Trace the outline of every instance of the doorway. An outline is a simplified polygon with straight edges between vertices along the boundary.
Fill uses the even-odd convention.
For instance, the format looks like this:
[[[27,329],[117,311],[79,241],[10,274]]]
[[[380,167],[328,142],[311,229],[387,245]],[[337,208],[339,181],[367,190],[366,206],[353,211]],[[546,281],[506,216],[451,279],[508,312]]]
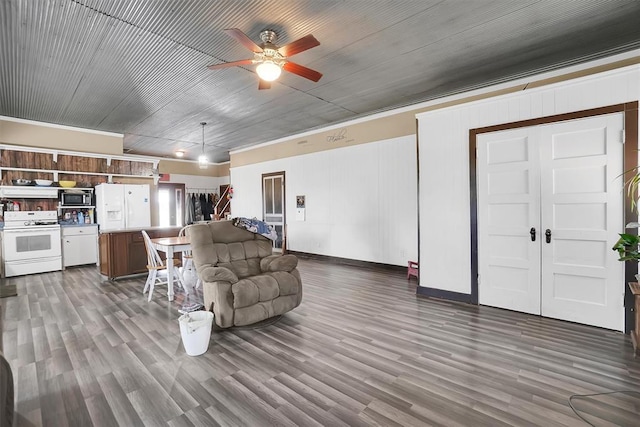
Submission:
[[[263,220],[268,224],[273,226],[277,234],[277,238],[274,244],[274,249],[281,251],[283,250],[285,235],[284,231],[286,222],[285,211],[285,172],[281,171],[262,175]]]
[[[477,207],[478,289],[479,303],[508,309],[617,330],[624,330],[624,266],[611,249],[619,231],[624,229],[623,160],[623,144],[624,112],[562,122],[477,134]]]
[[[183,184],[167,183],[158,183],[158,216],[159,226],[184,226],[184,213],[185,185]]]

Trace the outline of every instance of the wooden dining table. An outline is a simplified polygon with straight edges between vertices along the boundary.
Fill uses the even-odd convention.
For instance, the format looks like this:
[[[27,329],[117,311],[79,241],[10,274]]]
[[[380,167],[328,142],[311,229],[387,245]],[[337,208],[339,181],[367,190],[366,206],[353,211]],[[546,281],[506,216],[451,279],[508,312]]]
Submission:
[[[181,236],[177,237],[167,237],[150,239],[151,241],[157,251],[165,253],[168,260],[173,259],[175,253],[190,250],[191,246],[188,236]],[[173,271],[174,267],[173,262],[167,262],[168,298],[169,301],[173,301],[174,297],[173,280]],[[185,288],[185,293],[189,293],[186,287]]]

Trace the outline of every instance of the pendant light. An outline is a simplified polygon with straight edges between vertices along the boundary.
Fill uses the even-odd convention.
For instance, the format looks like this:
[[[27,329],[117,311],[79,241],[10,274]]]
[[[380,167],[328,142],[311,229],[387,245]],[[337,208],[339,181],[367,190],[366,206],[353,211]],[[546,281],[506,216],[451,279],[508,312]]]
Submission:
[[[199,168],[202,169],[206,169],[208,166],[208,159],[206,155],[205,154],[205,149],[204,132],[204,128],[207,123],[205,122],[201,122],[200,124],[202,127],[202,153],[199,157],[198,160]]]

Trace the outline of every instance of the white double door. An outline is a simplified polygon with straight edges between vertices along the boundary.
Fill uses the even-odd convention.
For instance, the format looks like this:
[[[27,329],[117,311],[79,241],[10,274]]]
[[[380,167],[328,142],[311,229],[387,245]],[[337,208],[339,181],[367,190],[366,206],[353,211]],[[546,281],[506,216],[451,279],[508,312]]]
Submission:
[[[624,327],[623,295],[624,289],[623,263],[617,261],[617,254],[611,248],[624,228],[623,219],[623,144],[622,139],[623,117],[620,113],[532,127],[481,134],[477,138],[478,240],[478,295],[480,304],[498,307],[622,331]]]

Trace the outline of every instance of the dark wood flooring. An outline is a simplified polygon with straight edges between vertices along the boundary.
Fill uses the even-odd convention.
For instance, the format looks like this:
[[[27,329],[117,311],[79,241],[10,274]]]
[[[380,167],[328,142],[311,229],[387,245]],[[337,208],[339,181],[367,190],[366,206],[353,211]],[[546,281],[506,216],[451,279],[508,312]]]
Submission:
[[[620,333],[501,310],[416,297],[415,281],[407,282],[403,273],[332,264],[313,260],[300,260],[304,291],[302,305],[270,326],[213,332],[208,353],[197,357],[187,356],[182,346],[178,323],[180,298],[172,304],[166,300],[166,288],[158,287],[150,303],[141,293],[145,277],[108,282],[102,279],[93,266],[5,280],[17,286],[18,296],[0,299],[5,319],[3,336],[5,353],[12,366],[15,380],[18,426],[135,426],[139,425],[202,426],[228,425],[249,426],[379,425],[386,426],[577,426],[586,425],[569,409],[569,395],[624,390],[640,390],[640,360],[634,359],[629,338]],[[609,395],[575,401],[576,406],[597,426],[640,426],[640,400],[637,396]]]

